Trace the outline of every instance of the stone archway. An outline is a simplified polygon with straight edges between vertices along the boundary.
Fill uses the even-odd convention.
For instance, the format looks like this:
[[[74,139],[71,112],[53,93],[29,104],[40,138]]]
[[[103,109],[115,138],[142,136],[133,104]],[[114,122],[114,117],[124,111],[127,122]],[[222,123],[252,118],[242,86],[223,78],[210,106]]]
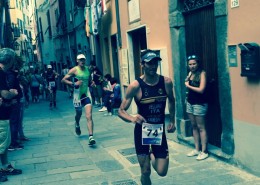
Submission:
[[[172,50],[172,55],[174,70],[175,91],[176,101],[176,118],[177,130],[178,138],[182,140],[187,141],[187,137],[191,136],[189,120],[187,118],[185,111],[185,103],[186,89],[184,85],[184,80],[187,74],[186,67],[186,49],[185,23],[184,18],[182,12],[184,5],[184,3],[190,0],[169,0],[169,13],[170,27]],[[220,108],[222,125],[221,144],[221,149],[224,153],[232,155],[234,152],[233,125],[232,108],[232,102],[230,82],[229,72],[227,58],[227,2],[224,0],[217,0],[214,2],[214,6],[216,25],[216,37],[218,69],[217,68],[219,79],[219,84],[221,84],[218,89],[219,93]]]

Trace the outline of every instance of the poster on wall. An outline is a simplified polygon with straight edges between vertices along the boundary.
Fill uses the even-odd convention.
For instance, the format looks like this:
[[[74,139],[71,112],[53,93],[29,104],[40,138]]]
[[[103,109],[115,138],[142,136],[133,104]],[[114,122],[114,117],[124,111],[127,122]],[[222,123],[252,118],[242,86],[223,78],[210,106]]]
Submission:
[[[131,23],[135,22],[139,20],[140,20],[140,13],[139,0],[128,0],[128,6],[129,22]]]
[[[128,64],[128,54],[127,49],[121,49],[121,55],[122,57],[120,71],[121,77],[122,83],[121,81],[122,85],[127,86],[129,85],[129,79]]]
[[[229,45],[228,48],[229,65],[229,67],[237,67],[237,49],[236,45]]]

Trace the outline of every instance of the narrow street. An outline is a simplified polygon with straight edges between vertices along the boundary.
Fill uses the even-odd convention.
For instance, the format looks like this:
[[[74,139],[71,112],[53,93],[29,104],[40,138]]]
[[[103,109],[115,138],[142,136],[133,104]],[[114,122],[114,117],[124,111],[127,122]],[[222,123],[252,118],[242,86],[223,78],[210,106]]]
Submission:
[[[66,93],[59,91],[57,95],[57,108],[52,110],[49,109],[47,100],[42,100],[38,103],[31,103],[28,109],[25,110],[24,121],[24,129],[25,133],[31,140],[24,143],[24,149],[22,150],[9,152],[9,159],[15,167],[23,170],[23,174],[16,176],[9,176],[8,181],[2,184],[11,185],[38,185],[42,184],[55,185],[82,185],[86,184],[97,185],[129,185],[140,184],[140,171],[135,154],[133,142],[133,124],[125,123],[116,116],[104,116],[104,113],[98,112],[98,108],[93,108],[93,117],[95,126],[94,131],[94,136],[97,142],[96,146],[88,147],[88,138],[86,124],[86,119],[82,116],[81,123],[82,135],[79,137],[75,135],[74,128],[74,111],[71,100]],[[151,178],[154,185],[223,185],[253,185],[260,184],[260,178],[253,175],[233,166],[211,156],[207,159],[199,162],[194,158],[186,157],[186,153],[192,148],[175,142],[169,138],[170,164],[167,176],[163,178],[152,172]]]

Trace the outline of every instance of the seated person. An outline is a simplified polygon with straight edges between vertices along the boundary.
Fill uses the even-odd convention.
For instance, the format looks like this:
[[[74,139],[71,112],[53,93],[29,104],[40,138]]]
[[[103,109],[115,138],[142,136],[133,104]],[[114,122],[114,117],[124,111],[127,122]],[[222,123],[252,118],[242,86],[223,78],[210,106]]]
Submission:
[[[110,97],[110,96],[113,92],[112,87],[110,82],[111,78],[112,78],[110,74],[106,74],[104,77],[103,84],[102,83],[103,89],[103,94],[102,98],[103,102],[103,107],[98,111],[101,112],[107,111],[107,105],[109,101]]]
[[[107,107],[107,111],[108,113],[104,115],[110,115],[111,117],[112,113],[112,109],[115,108],[119,108],[121,103],[121,89],[120,84],[117,83],[117,79],[115,78],[111,78],[111,84],[113,91],[113,92],[110,96],[109,103],[108,101]]]

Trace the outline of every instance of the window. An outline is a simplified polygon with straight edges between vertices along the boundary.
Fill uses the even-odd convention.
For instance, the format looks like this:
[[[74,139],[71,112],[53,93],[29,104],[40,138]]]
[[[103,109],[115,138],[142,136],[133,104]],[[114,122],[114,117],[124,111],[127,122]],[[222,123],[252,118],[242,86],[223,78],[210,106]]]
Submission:
[[[52,37],[52,31],[51,26],[50,13],[48,9],[47,14],[48,29],[49,37]]]
[[[40,39],[43,43],[44,41],[44,40],[42,28],[42,22],[41,18],[39,18],[39,22],[40,30],[39,29]]]

